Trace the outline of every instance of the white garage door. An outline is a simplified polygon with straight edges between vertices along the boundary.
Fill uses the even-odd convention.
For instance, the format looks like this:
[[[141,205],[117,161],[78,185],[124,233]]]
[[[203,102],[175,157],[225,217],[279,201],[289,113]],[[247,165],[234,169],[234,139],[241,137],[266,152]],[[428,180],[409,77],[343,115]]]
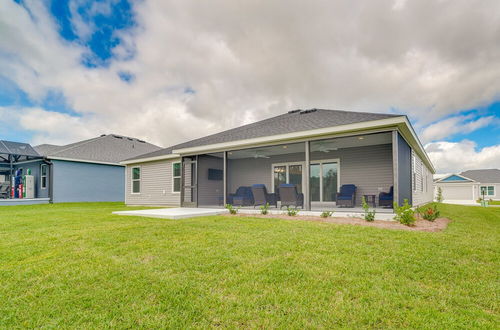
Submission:
[[[442,191],[443,199],[446,200],[471,200],[473,199],[472,190],[472,186],[442,186]]]

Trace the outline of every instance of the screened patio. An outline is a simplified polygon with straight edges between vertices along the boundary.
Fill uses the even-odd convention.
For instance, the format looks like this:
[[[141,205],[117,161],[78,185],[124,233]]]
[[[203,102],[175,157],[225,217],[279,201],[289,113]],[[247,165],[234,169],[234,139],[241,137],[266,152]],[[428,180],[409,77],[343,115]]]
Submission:
[[[207,154],[183,157],[181,201],[183,206],[194,207],[223,207],[226,203],[245,208],[257,208],[268,202],[274,210],[290,206],[312,211],[335,210],[361,211],[361,201],[364,195],[369,200],[369,204],[380,212],[392,212],[392,200],[381,207],[380,193],[389,193],[394,184],[393,151],[393,132],[377,133],[279,144]],[[355,187],[355,192],[349,195],[351,199],[342,205],[340,201],[346,186]]]

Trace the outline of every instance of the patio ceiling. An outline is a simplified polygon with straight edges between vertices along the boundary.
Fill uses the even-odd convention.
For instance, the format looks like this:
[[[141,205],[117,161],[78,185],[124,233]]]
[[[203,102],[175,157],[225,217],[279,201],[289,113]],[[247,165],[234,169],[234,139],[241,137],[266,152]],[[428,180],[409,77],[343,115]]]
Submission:
[[[313,141],[311,143],[311,152],[327,152],[344,148],[358,147],[374,145],[388,144],[392,143],[392,134],[388,132],[386,133],[382,133],[370,134],[348,137],[335,138]],[[305,150],[304,143],[291,143],[285,144],[255,148],[237,150],[228,152],[228,157],[231,159],[256,158],[266,158],[272,156],[297,153],[303,153]]]

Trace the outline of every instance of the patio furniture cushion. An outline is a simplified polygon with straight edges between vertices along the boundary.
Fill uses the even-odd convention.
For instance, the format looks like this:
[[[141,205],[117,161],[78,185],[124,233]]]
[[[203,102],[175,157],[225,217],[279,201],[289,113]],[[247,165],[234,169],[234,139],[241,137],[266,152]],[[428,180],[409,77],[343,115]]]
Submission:
[[[355,196],[357,188],[355,185],[351,184],[346,184],[348,185],[342,185],[340,189],[340,191],[337,195],[337,206],[341,207],[342,206],[354,207],[355,200]]]
[[[379,200],[393,200],[393,187],[392,185],[389,192],[381,192],[379,195]]]
[[[254,200],[252,191],[251,187],[245,186],[240,186],[236,191],[234,194],[229,194],[227,197],[227,203],[229,204],[241,206],[249,206],[254,204]]]
[[[383,192],[379,193],[379,206],[384,207],[392,207],[394,198],[393,186],[392,185],[389,191],[390,192]]]

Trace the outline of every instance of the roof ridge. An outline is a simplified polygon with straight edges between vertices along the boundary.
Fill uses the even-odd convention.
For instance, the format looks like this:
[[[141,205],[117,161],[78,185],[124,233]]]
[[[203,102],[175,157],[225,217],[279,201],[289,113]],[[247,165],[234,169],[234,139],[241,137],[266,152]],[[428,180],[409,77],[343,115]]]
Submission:
[[[62,152],[65,151],[73,149],[87,144],[95,141],[102,138],[108,136],[106,135],[104,136],[102,136],[96,137],[80,143],[77,142],[76,145],[74,145],[70,147],[59,150],[54,153],[50,154],[52,156]],[[64,147],[63,145],[62,147]]]

